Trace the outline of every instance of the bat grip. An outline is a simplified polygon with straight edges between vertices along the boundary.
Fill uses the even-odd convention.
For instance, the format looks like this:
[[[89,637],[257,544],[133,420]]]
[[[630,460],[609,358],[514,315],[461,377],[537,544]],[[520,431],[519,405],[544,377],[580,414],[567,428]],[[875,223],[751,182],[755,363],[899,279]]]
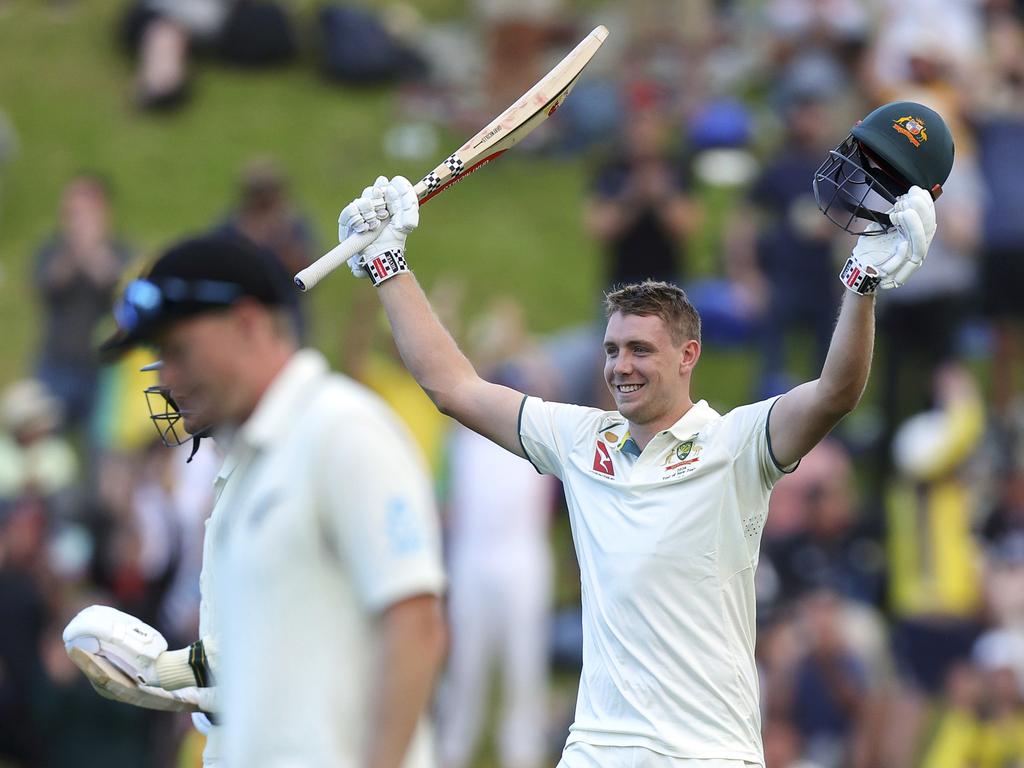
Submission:
[[[350,236],[294,276],[294,281],[297,287],[304,292],[315,286],[328,274],[346,262],[354,255],[358,253],[374,242],[385,228],[380,227],[376,230]]]

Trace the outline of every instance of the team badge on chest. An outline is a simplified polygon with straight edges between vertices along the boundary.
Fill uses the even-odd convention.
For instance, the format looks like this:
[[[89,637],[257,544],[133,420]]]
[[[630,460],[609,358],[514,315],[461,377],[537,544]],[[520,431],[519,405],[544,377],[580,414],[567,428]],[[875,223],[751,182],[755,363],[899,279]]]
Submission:
[[[667,454],[662,479],[673,479],[695,471],[700,460],[701,446],[697,443],[696,438],[692,438],[679,444]]]

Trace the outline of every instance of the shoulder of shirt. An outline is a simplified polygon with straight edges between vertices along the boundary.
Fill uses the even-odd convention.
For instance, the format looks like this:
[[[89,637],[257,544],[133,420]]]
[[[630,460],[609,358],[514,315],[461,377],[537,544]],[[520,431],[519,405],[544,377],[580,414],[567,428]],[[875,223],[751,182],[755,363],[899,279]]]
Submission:
[[[768,414],[776,401],[782,395],[777,395],[756,402],[739,405],[720,415],[715,423],[722,424],[727,424],[747,418],[754,418],[760,420],[766,419]]]
[[[618,411],[603,411],[595,407],[543,400],[539,398],[529,398],[535,399],[547,406],[554,406],[574,413],[578,427],[596,433],[614,428],[621,425],[625,425],[627,421]]]

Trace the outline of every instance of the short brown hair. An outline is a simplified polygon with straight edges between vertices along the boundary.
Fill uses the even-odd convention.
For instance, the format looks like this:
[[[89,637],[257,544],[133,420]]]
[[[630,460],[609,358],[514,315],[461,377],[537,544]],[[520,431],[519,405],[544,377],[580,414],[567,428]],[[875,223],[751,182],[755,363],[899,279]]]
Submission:
[[[667,324],[673,344],[680,345],[691,339],[701,341],[701,322],[699,314],[682,289],[675,285],[660,281],[646,280],[642,282],[618,287],[607,293],[605,299],[606,318],[609,318],[617,312],[627,315],[652,316],[659,316]]]

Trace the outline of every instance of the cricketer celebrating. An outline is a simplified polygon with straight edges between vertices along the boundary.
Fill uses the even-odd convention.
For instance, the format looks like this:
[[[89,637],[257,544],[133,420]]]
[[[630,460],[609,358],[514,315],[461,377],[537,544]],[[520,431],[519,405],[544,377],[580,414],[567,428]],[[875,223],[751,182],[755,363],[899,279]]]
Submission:
[[[874,291],[898,288],[922,265],[935,229],[934,203],[952,165],[953,143],[941,117],[922,105],[897,102],[870,113],[820,167],[813,183],[821,210],[846,230],[862,233],[840,276],[847,289],[821,376],[775,398],[718,414],[703,400],[691,400],[690,382],[701,352],[700,319],[681,288],[657,281],[626,285],[608,294],[604,376],[618,409],[613,412],[543,401],[481,379],[439,322],[407,265],[404,241],[418,223],[418,199],[406,178],[380,179],[340,213],[339,237],[380,229],[378,240],[348,262],[354,274],[371,278],[389,317],[396,343],[409,370],[441,411],[563,481],[582,581],[584,659],[575,718],[559,765],[563,768],[627,768],[684,765],[699,758],[702,768],[742,768],[743,763],[763,765],[755,660],[755,568],[772,486],[859,403],[868,377],[874,338]]]
[[[435,765],[429,733],[421,717],[443,654],[444,630],[438,596],[444,587],[437,517],[428,476],[408,434],[380,399],[352,380],[330,372],[321,354],[298,346],[291,306],[297,292],[281,266],[241,241],[207,237],[184,241],[166,252],[143,279],[129,285],[116,311],[120,330],[107,348],[151,342],[160,355],[160,386],[146,391],[163,405],[153,413],[163,436],[176,445],[183,441],[180,426],[191,436],[212,434],[226,455],[215,486],[216,503],[206,528],[201,580],[200,640],[188,649],[170,650],[160,633],[133,617],[105,606],[88,607],[69,624],[63,636],[70,649],[83,648],[114,664],[142,686],[124,691],[123,700],[148,707],[169,698],[184,699],[215,715],[217,725],[201,724],[208,733],[203,765],[255,768],[311,767],[430,768]]]

